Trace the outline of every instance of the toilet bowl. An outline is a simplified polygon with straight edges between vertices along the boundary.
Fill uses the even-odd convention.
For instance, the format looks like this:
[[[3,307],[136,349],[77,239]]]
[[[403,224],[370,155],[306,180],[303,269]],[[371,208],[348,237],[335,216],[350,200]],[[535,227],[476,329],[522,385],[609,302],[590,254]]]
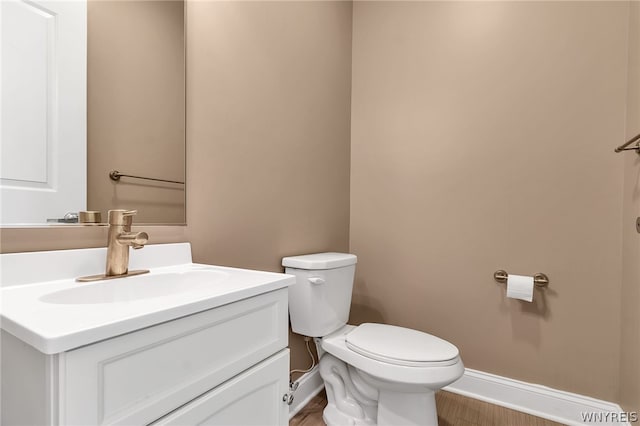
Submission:
[[[286,273],[296,275],[297,281],[289,290],[290,318],[293,332],[314,338],[320,359],[320,373],[326,387],[328,404],[323,413],[326,425],[438,425],[434,392],[462,377],[464,367],[457,348],[449,342],[421,331],[384,324],[367,323],[356,326],[347,324],[356,261],[356,255],[339,253],[320,253],[283,258]]]

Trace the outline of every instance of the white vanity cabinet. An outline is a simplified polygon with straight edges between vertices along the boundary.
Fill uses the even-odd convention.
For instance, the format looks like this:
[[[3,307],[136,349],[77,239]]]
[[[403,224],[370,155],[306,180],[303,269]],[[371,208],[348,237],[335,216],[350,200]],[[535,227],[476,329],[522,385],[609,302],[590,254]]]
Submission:
[[[282,351],[264,361],[168,415],[153,423],[153,426],[216,425],[235,426],[248,426],[283,425],[288,423],[288,410],[283,411],[284,403],[274,404],[275,400],[282,401],[288,385],[289,356],[288,351]]]
[[[285,425],[288,421],[288,407],[282,398],[288,391],[289,352],[287,348],[287,288],[268,292],[57,354],[46,355],[6,332],[2,332],[2,425],[197,425]]]

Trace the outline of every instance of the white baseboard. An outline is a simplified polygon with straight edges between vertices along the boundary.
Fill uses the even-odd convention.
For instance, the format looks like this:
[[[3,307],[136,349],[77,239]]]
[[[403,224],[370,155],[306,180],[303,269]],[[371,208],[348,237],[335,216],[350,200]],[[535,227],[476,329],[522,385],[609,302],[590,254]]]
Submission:
[[[617,404],[581,395],[554,389],[541,385],[533,384],[470,369],[466,369],[462,378],[442,390],[498,405],[571,426],[589,425],[630,426],[629,421],[619,421],[623,409]],[[299,385],[294,394],[294,401],[289,409],[289,420],[314,398],[324,387],[317,365],[313,370],[305,374],[298,380]],[[583,413],[595,413],[591,422],[583,420]],[[617,415],[618,422],[611,414]]]
[[[294,394],[294,401],[289,407],[289,420],[311,401],[311,399],[321,392],[324,387],[324,384],[320,375],[318,365],[310,371],[302,376],[298,381],[299,385]]]
[[[443,389],[447,391],[530,414],[536,416],[572,426],[589,424],[608,425],[629,425],[628,419],[620,420],[624,415],[622,408],[617,404],[550,388],[545,386],[523,382],[467,368],[462,378]],[[583,413],[596,413],[591,422],[583,420]]]

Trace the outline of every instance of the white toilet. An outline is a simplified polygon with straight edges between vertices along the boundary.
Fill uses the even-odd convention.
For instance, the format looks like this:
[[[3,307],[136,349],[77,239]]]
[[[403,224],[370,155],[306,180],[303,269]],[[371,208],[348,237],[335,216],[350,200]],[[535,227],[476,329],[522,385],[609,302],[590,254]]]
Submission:
[[[354,275],[357,258],[354,254],[332,253],[321,253],[283,258],[282,265],[286,267],[286,273],[296,275],[297,283],[289,288],[289,309],[292,328],[295,333],[315,338],[320,358],[320,373],[324,381],[328,400],[323,416],[326,425],[380,425],[389,426],[412,425],[437,425],[435,391],[453,382],[462,376],[464,367],[456,347],[443,339],[415,330],[383,324],[368,323],[357,326],[347,325],[350,308]]]

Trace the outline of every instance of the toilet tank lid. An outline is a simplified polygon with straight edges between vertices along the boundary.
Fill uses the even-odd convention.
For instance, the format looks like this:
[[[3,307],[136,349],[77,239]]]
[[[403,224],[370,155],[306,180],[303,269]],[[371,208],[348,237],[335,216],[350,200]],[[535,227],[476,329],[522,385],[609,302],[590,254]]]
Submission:
[[[327,252],[325,253],[320,253],[286,257],[282,259],[282,266],[299,269],[311,270],[330,269],[353,265],[357,263],[357,256],[346,253]]]

